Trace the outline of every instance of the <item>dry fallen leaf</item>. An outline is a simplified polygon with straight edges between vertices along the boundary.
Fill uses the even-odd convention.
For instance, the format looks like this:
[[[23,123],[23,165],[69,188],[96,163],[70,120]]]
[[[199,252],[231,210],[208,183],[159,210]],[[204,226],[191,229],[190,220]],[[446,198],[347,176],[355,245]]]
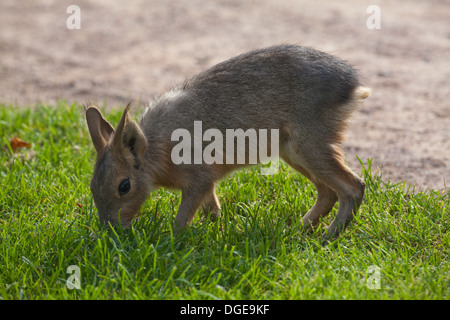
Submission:
[[[15,137],[9,141],[9,143],[13,152],[15,152],[22,148],[30,148],[31,146],[31,144],[25,141],[24,141],[16,136],[17,137]],[[8,147],[6,146],[5,146],[6,148]]]

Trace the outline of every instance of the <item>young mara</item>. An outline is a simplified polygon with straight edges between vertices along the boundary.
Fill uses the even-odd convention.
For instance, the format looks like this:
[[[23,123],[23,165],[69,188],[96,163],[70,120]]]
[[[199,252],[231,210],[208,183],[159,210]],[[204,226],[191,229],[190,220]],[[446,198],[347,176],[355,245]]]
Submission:
[[[302,219],[305,226],[316,226],[320,218],[327,215],[337,200],[339,205],[336,217],[323,235],[324,242],[336,238],[346,227],[359,207],[364,195],[365,183],[344,164],[344,157],[340,147],[347,120],[360,101],[369,96],[370,90],[360,84],[355,70],[343,61],[328,54],[306,47],[294,45],[281,45],[246,53],[216,65],[196,75],[151,103],[137,123],[130,118],[127,105],[116,130],[109,124],[95,106],[85,107],[87,125],[97,154],[97,158],[90,186],[101,221],[105,223],[129,225],[152,190],[162,186],[181,190],[182,198],[174,226],[175,232],[187,227],[200,206],[214,218],[220,214],[220,206],[215,191],[216,182],[235,169],[252,164],[267,161],[267,150],[275,150],[283,160],[314,183],[318,191],[317,201]]]

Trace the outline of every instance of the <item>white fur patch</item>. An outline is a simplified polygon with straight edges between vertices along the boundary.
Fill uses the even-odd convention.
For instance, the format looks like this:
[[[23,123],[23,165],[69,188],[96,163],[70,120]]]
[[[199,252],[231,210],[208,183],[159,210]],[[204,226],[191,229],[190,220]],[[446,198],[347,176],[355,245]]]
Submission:
[[[159,106],[164,107],[162,108],[166,109],[170,108],[171,102],[173,102],[177,99],[181,97],[185,94],[185,92],[179,89],[173,89],[165,93],[160,97],[156,99],[149,102],[148,106],[144,112],[141,118],[145,118],[147,113],[151,110]]]
[[[182,96],[185,93],[181,90],[177,89],[174,89],[167,92],[163,95],[162,99],[169,100],[174,100]]]

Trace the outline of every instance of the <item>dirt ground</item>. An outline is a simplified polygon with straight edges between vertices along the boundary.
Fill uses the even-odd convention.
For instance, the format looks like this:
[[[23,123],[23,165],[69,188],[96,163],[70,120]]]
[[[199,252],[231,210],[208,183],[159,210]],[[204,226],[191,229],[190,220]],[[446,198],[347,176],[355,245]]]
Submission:
[[[357,112],[351,124],[345,148],[349,165],[359,173],[360,169],[356,154],[362,159],[373,158],[373,167],[380,169],[384,177],[417,185],[415,190],[430,188],[444,190],[450,188],[450,2],[446,0],[416,1],[348,0],[344,1],[294,0],[250,0],[184,1],[166,0],[150,1],[138,0],[126,1],[98,0],[94,1],[56,0],[1,0],[0,5],[0,102],[19,106],[34,105],[39,102],[55,105],[58,99],[83,102],[88,99],[116,107],[133,99],[138,102],[145,102],[154,95],[169,89],[183,79],[227,58],[252,49],[284,43],[300,43],[334,54],[349,62],[359,70],[362,82],[374,90]],[[80,29],[69,30],[66,23],[72,12],[67,13],[67,9],[72,3],[80,7]],[[378,5],[380,12],[380,29],[369,29],[366,22],[374,13],[366,11],[370,5]]]

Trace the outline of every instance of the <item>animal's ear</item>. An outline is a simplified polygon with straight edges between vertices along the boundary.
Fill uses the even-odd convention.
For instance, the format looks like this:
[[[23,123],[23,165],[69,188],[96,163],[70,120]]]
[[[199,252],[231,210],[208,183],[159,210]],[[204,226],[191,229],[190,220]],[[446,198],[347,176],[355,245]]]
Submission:
[[[126,107],[124,111],[118,126],[115,132],[113,140],[113,149],[123,153],[126,149],[134,156],[135,160],[134,167],[139,167],[142,162],[144,158],[144,154],[146,150],[147,146],[147,141],[142,131],[135,121],[129,118],[128,112],[130,108],[130,102]]]
[[[91,138],[97,153],[101,153],[105,147],[109,139],[114,133],[114,129],[108,121],[104,119],[100,111],[94,106],[85,107],[85,115],[87,124]]]

